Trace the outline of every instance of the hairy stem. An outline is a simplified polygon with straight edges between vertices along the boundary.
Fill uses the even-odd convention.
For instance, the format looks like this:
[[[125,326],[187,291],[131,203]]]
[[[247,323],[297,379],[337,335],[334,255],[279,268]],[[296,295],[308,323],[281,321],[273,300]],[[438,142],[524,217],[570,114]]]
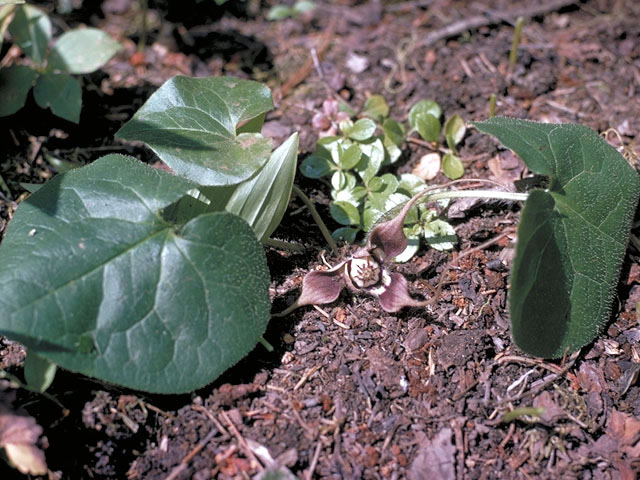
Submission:
[[[517,201],[526,201],[528,197],[529,193],[521,193],[504,191],[488,190],[456,190],[452,191],[439,192],[428,194],[420,199],[424,202],[444,199],[461,198],[482,198],[498,200]]]
[[[265,245],[284,250],[288,250],[296,252],[302,252],[306,251],[305,247],[296,243],[280,240],[271,238],[267,238],[261,241]]]
[[[524,22],[524,17],[519,17],[516,21],[512,43],[509,58],[509,64],[511,68],[515,67],[517,59],[517,54],[519,43],[520,43],[522,27]]]
[[[301,189],[294,184],[292,187],[292,192],[299,197],[302,202],[306,205],[310,212],[315,222],[319,228],[321,232],[327,243],[332,250],[337,250],[337,246],[325,224],[315,208],[312,201],[309,198]]]

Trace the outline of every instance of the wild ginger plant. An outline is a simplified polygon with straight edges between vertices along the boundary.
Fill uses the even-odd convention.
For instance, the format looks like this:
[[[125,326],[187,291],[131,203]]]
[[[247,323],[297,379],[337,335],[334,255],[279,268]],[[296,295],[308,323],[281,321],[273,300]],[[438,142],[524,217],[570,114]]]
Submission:
[[[494,116],[487,121],[473,123],[479,130],[495,136],[519,155],[533,173],[547,177],[549,186],[525,194],[489,191],[464,191],[418,192],[402,209],[396,217],[377,226],[371,230],[366,246],[349,259],[326,271],[312,271],[305,276],[300,297],[285,313],[296,307],[311,303],[329,303],[335,300],[344,286],[356,293],[366,292],[377,296],[383,309],[392,312],[406,306],[420,306],[429,300],[417,301],[408,294],[405,277],[386,273],[384,262],[405,249],[408,242],[402,227],[409,210],[418,202],[445,198],[474,197],[525,201],[520,221],[509,298],[512,333],[515,343],[528,354],[550,358],[558,358],[591,342],[608,320],[636,206],[640,195],[640,183],[637,173],[619,153],[588,127],[570,124],[546,124]],[[365,279],[359,276],[367,272]]]
[[[88,165],[56,176],[19,205],[0,248],[0,333],[24,344],[33,360],[26,362],[43,375],[25,375],[41,390],[51,381],[51,364],[130,388],[159,393],[182,393],[205,386],[247,354],[259,341],[270,318],[269,271],[262,245],[280,222],[292,191],[298,139],[295,134],[275,151],[260,133],[265,113],[273,106],[269,90],[258,83],[228,78],[193,79],[175,76],[159,89],[118,133],[121,138],[146,142],[176,174],[152,168],[130,157],[110,154]],[[519,230],[510,291],[510,307],[514,340],[527,353],[554,358],[592,341],[608,317],[640,189],[636,171],[594,131],[578,125],[552,125],[496,117],[475,127],[496,136],[518,154],[533,172],[549,177],[548,187],[525,194],[490,191],[419,191],[389,220],[372,226],[366,245],[349,259],[327,271],[307,273],[297,305],[333,302],[344,288],[376,296],[383,309],[393,313],[404,307],[421,307],[432,299],[418,299],[409,293],[407,279],[393,271],[388,261],[406,249],[405,220],[417,203],[459,197],[497,198],[526,201]]]

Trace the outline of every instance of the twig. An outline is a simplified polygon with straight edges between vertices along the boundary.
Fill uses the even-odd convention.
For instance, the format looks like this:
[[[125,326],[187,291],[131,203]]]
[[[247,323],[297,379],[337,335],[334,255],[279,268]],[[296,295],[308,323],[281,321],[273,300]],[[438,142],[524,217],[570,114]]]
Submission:
[[[320,454],[322,447],[322,445],[321,441],[318,441],[309,469],[306,473],[305,476],[305,480],[310,480],[313,478],[313,474],[318,462]]]
[[[457,21],[440,29],[431,32],[415,45],[417,47],[427,47],[432,45],[441,40],[457,36],[468,30],[474,30],[481,27],[493,25],[506,20],[514,21],[519,17],[529,18],[546,14],[551,12],[571,5],[577,3],[577,0],[554,0],[543,4],[498,13],[493,11],[485,15],[477,15]]]
[[[309,378],[321,368],[321,366],[317,365],[312,367],[304,373],[302,377],[294,387],[294,391],[298,390],[298,389],[304,385]]]
[[[189,462],[194,458],[219,431],[216,429],[212,429],[203,440],[202,440],[181,460],[179,465],[173,468],[167,477],[165,477],[165,480],[173,480],[179,476],[187,467]]]
[[[290,93],[290,91],[307,78],[314,68],[314,58],[309,58],[299,69],[290,76],[280,89],[281,97],[284,98]],[[324,53],[327,49],[333,37],[336,23],[336,16],[332,17],[319,45],[316,50],[317,58],[321,58]]]
[[[240,446],[243,450],[245,454],[251,461],[255,463],[257,467],[260,472],[264,471],[264,468],[248,445],[246,441],[237,428],[229,418],[226,413],[227,412],[221,411],[220,415],[228,427],[231,432],[236,438]]]
[[[220,422],[208,409],[200,405],[194,404],[190,407],[194,410],[199,411],[205,414],[218,430],[221,434],[221,439],[225,439],[230,436],[228,432]]]
[[[547,387],[555,382],[559,378],[565,375],[573,366],[578,359],[580,350],[578,350],[570,361],[563,367],[557,367],[547,363],[538,361],[534,359],[529,359],[525,357],[515,357],[517,356],[504,357],[497,361],[503,363],[510,361],[514,361],[536,365],[551,371],[557,370],[548,379],[537,386],[523,393],[520,393],[511,398],[505,398],[498,403],[502,405],[531,396],[543,390]]]
[[[262,244],[278,249],[283,250],[287,250],[295,252],[305,252],[306,248],[303,246],[296,243],[286,241],[277,239],[270,238],[266,238],[262,240]]]

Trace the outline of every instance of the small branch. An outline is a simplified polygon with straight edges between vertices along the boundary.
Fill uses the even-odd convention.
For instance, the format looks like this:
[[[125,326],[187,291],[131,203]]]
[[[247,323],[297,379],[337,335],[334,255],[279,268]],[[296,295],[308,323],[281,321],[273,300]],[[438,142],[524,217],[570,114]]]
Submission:
[[[571,5],[577,3],[577,0],[554,0],[542,4],[503,12],[491,11],[484,15],[477,15],[457,21],[440,29],[434,30],[423,38],[416,46],[428,47],[441,40],[457,36],[468,30],[474,30],[481,27],[493,25],[505,20],[515,21],[519,17],[529,18],[549,13]]]
[[[309,198],[301,189],[294,184],[292,187],[292,192],[299,197],[302,202],[306,205],[310,212],[315,222],[318,226],[322,234],[330,248],[334,251],[338,249],[337,245],[333,239],[327,227],[315,208],[312,201]]]

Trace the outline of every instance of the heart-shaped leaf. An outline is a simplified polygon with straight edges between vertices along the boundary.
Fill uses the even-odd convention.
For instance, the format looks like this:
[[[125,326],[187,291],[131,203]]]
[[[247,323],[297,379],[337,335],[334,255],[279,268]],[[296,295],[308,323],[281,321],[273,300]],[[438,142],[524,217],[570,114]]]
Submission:
[[[82,74],[94,72],[101,67],[121,49],[121,45],[110,36],[101,30],[93,28],[88,28],[68,31],[58,38],[53,47],[49,56],[47,69],[51,71],[58,71],[76,74]]]
[[[28,93],[39,74],[27,66],[14,65],[6,68],[0,68],[0,94],[3,98],[0,102],[0,116],[7,116],[16,112],[22,108],[26,101]]]
[[[294,133],[289,139],[273,152],[269,160],[256,176],[240,184],[229,200],[225,208],[229,212],[233,213],[241,217],[252,227],[257,238],[262,241],[270,236],[280,223],[289,202],[297,163],[298,134]]]
[[[116,134],[120,138],[145,142],[161,159],[179,175],[203,185],[231,185],[239,183],[249,178],[262,167],[269,157],[272,146],[271,141],[258,133],[236,133],[239,122],[248,121],[273,108],[271,93],[267,87],[256,82],[225,77],[221,78],[193,78],[177,76],[164,83]]]
[[[67,369],[140,390],[163,393],[189,392],[210,382],[251,350],[265,329],[269,316],[269,278],[264,252],[247,223],[226,211],[201,215],[180,226],[166,221],[162,211],[193,189],[194,183],[145,165],[129,157],[109,155],[89,165],[55,177],[19,206],[0,249],[0,333],[23,343],[29,350]]]
[[[80,83],[72,77],[66,74],[62,74],[44,73],[38,77],[34,89],[34,97],[39,106],[43,108],[51,108],[52,113],[64,119],[75,123],[79,122],[82,103],[82,89]]]
[[[51,22],[48,16],[40,9],[30,5],[22,5],[16,9],[14,17],[8,27],[9,32],[14,42],[37,64],[42,64],[46,56],[49,42],[52,36],[51,29],[52,31]]]
[[[591,129],[580,125],[566,124],[545,124],[501,117],[474,124],[479,130],[494,135],[507,147],[513,149],[533,172],[550,177],[549,190],[533,190],[522,211],[510,288],[510,312],[514,340],[525,352],[542,357],[557,358],[592,341],[608,320],[629,236],[629,231],[640,193],[640,182],[637,174],[620,154]]]
[[[343,201],[336,201],[330,204],[330,212],[335,221],[345,226],[356,225],[360,224],[360,215],[357,208],[350,203]]]

